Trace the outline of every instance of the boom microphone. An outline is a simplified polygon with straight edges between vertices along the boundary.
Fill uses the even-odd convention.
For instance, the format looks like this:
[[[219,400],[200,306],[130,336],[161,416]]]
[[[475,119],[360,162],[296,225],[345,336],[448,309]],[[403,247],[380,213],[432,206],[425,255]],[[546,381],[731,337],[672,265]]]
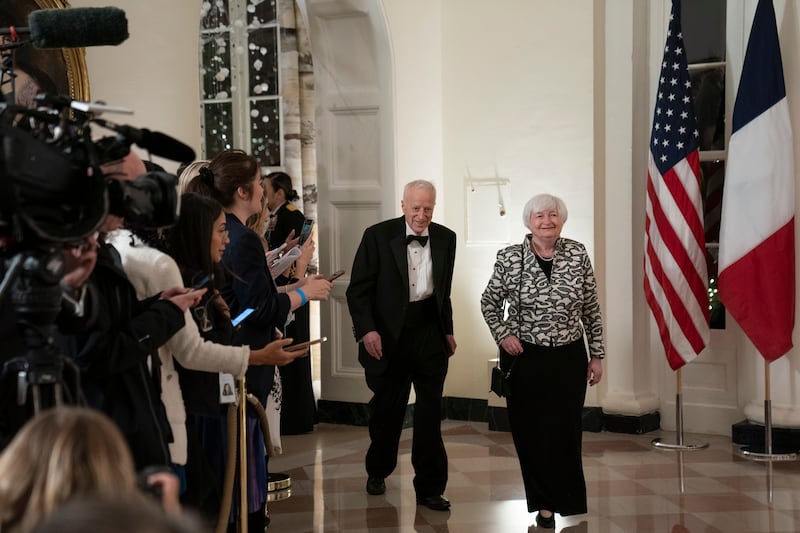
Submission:
[[[71,48],[110,45],[118,45],[129,37],[127,20],[124,11],[115,7],[89,8],[44,9],[31,12],[28,17],[29,28],[16,28],[17,32],[29,31],[33,45],[37,48]]]
[[[154,155],[166,158],[175,161],[183,163],[192,162],[195,158],[195,153],[192,148],[174,138],[162,133],[145,129],[138,130],[134,128],[130,128],[131,132],[131,137],[138,146],[147,150]]]
[[[125,125],[119,125],[112,122],[101,119],[93,119],[99,124],[118,133],[125,139],[148,151],[153,155],[184,163],[192,162],[195,158],[195,153],[192,148],[174,138],[162,133]]]

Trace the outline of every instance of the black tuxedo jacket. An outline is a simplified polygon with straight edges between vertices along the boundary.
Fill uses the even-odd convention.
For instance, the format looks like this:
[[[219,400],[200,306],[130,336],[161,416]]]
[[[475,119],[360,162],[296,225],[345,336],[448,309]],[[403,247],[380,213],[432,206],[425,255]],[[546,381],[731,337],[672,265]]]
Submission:
[[[367,372],[381,373],[397,348],[409,303],[409,288],[405,218],[401,217],[379,223],[366,229],[354,259],[350,281],[346,294],[355,336],[358,341],[369,331],[376,331],[381,335],[383,354],[382,360],[376,360],[369,355],[363,345],[359,342],[359,360]],[[456,234],[441,224],[431,223],[429,229],[434,289],[439,329],[446,347],[445,335],[453,334],[451,290],[456,248]]]

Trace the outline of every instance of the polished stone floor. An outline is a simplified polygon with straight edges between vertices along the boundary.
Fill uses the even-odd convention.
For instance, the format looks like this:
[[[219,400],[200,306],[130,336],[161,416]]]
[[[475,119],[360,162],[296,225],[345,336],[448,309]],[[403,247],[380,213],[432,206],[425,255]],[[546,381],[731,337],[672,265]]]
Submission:
[[[268,507],[272,522],[268,532],[339,532],[509,533],[543,531],[535,527],[535,514],[527,514],[518,466],[510,433],[489,431],[485,423],[446,420],[442,425],[449,458],[449,482],[446,496],[453,502],[451,512],[439,512],[416,506],[410,460],[410,430],[404,430],[397,470],[386,481],[386,495],[370,496],[365,493],[364,454],[368,444],[367,428],[320,423],[313,434],[282,437],[284,455],[270,460],[271,471],[287,473],[293,478],[290,493],[278,493]],[[661,435],[666,442],[675,442],[674,433],[635,435],[588,432],[584,434],[583,460],[588,494],[588,514],[568,517],[556,516],[556,531],[575,533],[581,532],[760,533],[800,531],[800,462],[759,463],[738,457],[728,437],[687,435],[685,443],[709,443],[708,449],[681,453],[654,449],[650,440]]]

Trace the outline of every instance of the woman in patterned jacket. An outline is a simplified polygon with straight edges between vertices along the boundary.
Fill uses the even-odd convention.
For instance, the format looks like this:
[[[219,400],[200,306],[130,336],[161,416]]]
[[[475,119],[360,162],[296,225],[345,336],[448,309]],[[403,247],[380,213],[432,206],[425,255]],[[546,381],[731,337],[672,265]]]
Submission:
[[[555,512],[563,516],[587,513],[586,491],[581,459],[582,422],[581,418],[587,383],[594,386],[601,380],[603,356],[602,321],[594,274],[586,249],[581,243],[560,236],[567,217],[567,208],[560,198],[547,194],[540,194],[530,199],[523,209],[523,222],[530,231],[521,244],[508,247],[498,252],[493,274],[481,298],[482,314],[500,350],[501,366],[505,372],[514,365],[509,379],[511,392],[507,399],[508,416],[522,474],[529,512],[539,511],[536,520],[538,527],[555,528]],[[504,317],[504,303],[508,303],[508,314]],[[583,335],[588,340],[588,354]]]

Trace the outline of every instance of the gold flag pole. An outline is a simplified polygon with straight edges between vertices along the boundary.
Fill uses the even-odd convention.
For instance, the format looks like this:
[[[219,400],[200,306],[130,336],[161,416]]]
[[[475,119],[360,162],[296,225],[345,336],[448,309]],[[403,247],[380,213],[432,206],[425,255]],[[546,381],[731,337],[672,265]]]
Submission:
[[[238,525],[238,532],[245,533],[248,531],[248,512],[247,477],[247,423],[246,416],[247,396],[245,378],[243,377],[238,380],[238,415],[239,437],[239,471],[240,507]]]

